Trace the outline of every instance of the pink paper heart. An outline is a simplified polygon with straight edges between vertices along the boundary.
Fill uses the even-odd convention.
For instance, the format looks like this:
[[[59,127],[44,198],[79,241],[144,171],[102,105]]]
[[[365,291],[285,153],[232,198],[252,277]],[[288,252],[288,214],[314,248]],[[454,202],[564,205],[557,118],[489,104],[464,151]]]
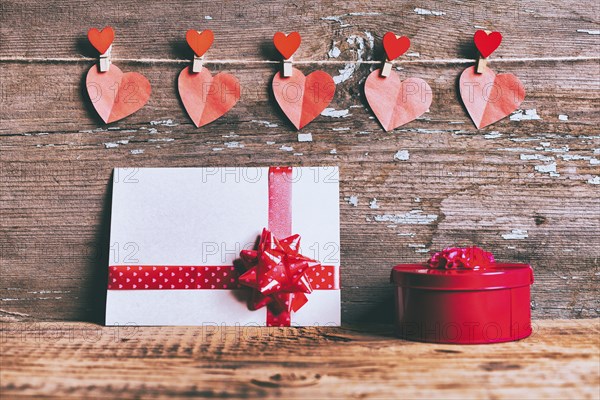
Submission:
[[[464,70],[460,78],[460,91],[463,102],[470,116],[477,128],[482,128],[491,124],[507,116],[519,108],[525,97],[525,90],[519,79],[515,76],[511,74],[497,74],[487,66],[481,74],[477,74],[474,65]]]
[[[193,73],[190,67],[186,67],[179,75],[178,84],[179,93],[185,108],[196,127],[200,127],[209,123],[217,119],[226,113],[236,104],[240,97],[240,88],[239,81],[232,75],[224,73],[219,73],[213,77],[208,69],[203,68],[197,73]]]
[[[109,70],[105,72],[99,72],[97,66],[93,66],[88,72],[86,79],[86,85],[88,93],[94,107],[104,122],[109,123],[122,119],[132,114],[142,108],[148,102],[151,92],[151,87],[149,81],[141,74],[134,72],[123,73],[117,66],[111,65]]]
[[[392,73],[387,77],[380,77],[380,70],[375,70],[368,77],[365,83],[365,95],[369,104],[375,115],[385,130],[389,131],[416,119],[428,110],[432,102],[432,91],[428,83],[419,78],[409,78],[402,81],[398,73]]]
[[[277,73],[273,79],[272,86],[275,98],[284,113],[298,130],[301,129],[318,116],[329,104],[333,98],[335,91],[335,84],[332,77],[324,71],[315,71],[306,76],[299,69],[293,68],[292,77],[283,77],[282,73]]]

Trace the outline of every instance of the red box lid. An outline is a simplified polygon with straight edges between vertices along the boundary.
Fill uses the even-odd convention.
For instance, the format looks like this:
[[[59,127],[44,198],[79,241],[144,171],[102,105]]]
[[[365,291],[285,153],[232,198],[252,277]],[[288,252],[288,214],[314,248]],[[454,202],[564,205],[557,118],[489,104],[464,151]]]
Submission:
[[[523,264],[497,263],[491,268],[475,270],[469,269],[432,269],[426,264],[401,264],[394,267],[391,274],[391,281],[399,286],[433,290],[488,290],[526,286],[530,285],[534,282],[533,270],[529,264]]]

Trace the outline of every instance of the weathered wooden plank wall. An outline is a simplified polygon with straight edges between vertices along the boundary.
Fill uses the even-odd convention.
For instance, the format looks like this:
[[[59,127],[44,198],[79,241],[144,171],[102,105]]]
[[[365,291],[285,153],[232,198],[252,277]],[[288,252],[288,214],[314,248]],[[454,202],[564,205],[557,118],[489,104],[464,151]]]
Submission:
[[[339,165],[341,169],[341,200],[344,322],[388,321],[392,305],[388,274],[394,263],[424,261],[428,252],[449,245],[478,244],[494,252],[499,259],[532,263],[536,273],[532,305],[534,317],[597,317],[600,313],[599,287],[600,225],[600,131],[598,127],[599,53],[599,5],[593,0],[569,3],[559,1],[455,2],[421,1],[387,2],[345,1],[301,2],[252,1],[246,2],[146,1],[48,2],[0,0],[0,148],[1,164],[0,215],[0,317],[4,320],[97,320],[103,310],[103,273],[107,263],[109,181],[112,167],[177,166]],[[305,72],[322,67],[339,81],[331,112],[318,118],[302,132],[313,134],[311,142],[299,142],[295,131],[275,105],[268,88],[278,64],[211,64],[211,70],[235,73],[244,88],[241,101],[228,115],[207,127],[195,129],[183,111],[176,92],[176,76],[191,56],[183,37],[188,28],[212,29],[217,37],[208,59],[277,60],[270,38],[276,30],[299,30],[304,38],[296,60],[324,60],[328,63],[300,65]],[[95,57],[85,35],[89,27],[113,25],[118,35],[113,49],[115,58],[154,58],[172,60],[156,63],[115,61],[123,70],[143,72],[150,80],[154,91],[146,108],[120,122],[104,127],[82,94],[84,74],[94,61],[48,61],[52,58]],[[525,116],[506,119],[481,131],[475,130],[459,101],[456,78],[467,65],[456,59],[473,58],[472,34],[479,26],[502,31],[506,38],[490,64],[498,72],[514,72],[526,86]],[[352,62],[382,59],[381,36],[389,29],[411,37],[411,52],[399,66],[401,75],[426,78],[435,92],[431,110],[422,118],[387,134],[374,121],[363,97],[362,82],[374,65]]]

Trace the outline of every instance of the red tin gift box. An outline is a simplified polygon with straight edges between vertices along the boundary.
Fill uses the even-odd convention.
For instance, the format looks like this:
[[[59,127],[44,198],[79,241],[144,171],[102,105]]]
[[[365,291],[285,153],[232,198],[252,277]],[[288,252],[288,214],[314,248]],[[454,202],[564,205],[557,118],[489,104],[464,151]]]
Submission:
[[[434,269],[425,264],[400,264],[393,268],[391,278],[396,287],[396,303],[398,330],[399,336],[406,339],[429,342],[467,344],[495,343],[518,340],[527,337],[531,334],[530,302],[530,286],[533,282],[533,270],[528,264],[514,264],[497,263],[490,269]]]

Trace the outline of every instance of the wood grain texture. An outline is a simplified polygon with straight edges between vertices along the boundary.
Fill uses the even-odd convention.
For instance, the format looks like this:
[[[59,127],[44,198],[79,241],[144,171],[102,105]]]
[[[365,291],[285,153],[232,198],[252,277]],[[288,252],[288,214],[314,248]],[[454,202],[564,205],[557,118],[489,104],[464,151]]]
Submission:
[[[561,398],[598,399],[600,384],[600,319],[587,320],[545,320],[536,322],[533,336],[521,341],[501,344],[464,346],[416,343],[395,339],[389,327],[371,327],[367,332],[357,328],[253,328],[243,329],[207,327],[174,328],[108,327],[79,323],[5,323],[0,325],[0,394],[7,399],[16,396],[71,398],[173,398],[177,397],[232,398],[396,399],[401,398],[511,399]]]
[[[338,81],[331,112],[318,117],[301,132],[312,134],[312,142],[299,142],[297,133],[276,105],[269,88],[278,64],[207,64],[214,73],[222,71],[236,75],[243,87],[241,101],[223,118],[197,130],[184,112],[176,91],[177,76],[186,63],[114,62],[124,71],[139,71],[151,80],[153,95],[141,111],[115,124],[104,126],[85,97],[84,77],[92,62],[3,61],[0,65],[0,317],[4,320],[70,320],[101,321],[109,243],[109,181],[113,167],[340,165],[341,173],[342,308],[344,322],[389,321],[392,315],[392,289],[388,281],[390,268],[397,263],[425,261],[428,252],[450,245],[478,244],[495,253],[499,260],[532,263],[537,278],[531,294],[534,318],[583,318],[600,316],[599,284],[600,278],[600,132],[598,125],[598,35],[588,33],[600,29],[596,3],[588,0],[572,5],[557,1],[496,2],[306,2],[281,4],[277,2],[130,2],[0,2],[0,57],[94,57],[85,35],[89,27],[111,24],[118,32],[113,55],[124,58],[192,59],[184,37],[187,28],[212,29],[217,37],[206,59],[277,60],[277,54],[270,41],[275,30],[300,30],[304,41],[294,59],[332,61],[383,59],[381,36],[391,28],[412,39],[411,60],[474,58],[472,35],[478,25],[501,31],[506,38],[494,58],[535,58],[531,61],[489,62],[497,73],[512,72],[522,81],[528,94],[521,108],[530,114],[506,119],[478,132],[460,102],[456,79],[468,64],[458,62],[398,64],[400,75],[424,78],[434,90],[429,114],[386,134],[371,114],[363,94],[364,80],[376,65],[362,64],[296,65],[306,73],[322,68]],[[571,61],[547,60],[563,56],[583,58]]]

